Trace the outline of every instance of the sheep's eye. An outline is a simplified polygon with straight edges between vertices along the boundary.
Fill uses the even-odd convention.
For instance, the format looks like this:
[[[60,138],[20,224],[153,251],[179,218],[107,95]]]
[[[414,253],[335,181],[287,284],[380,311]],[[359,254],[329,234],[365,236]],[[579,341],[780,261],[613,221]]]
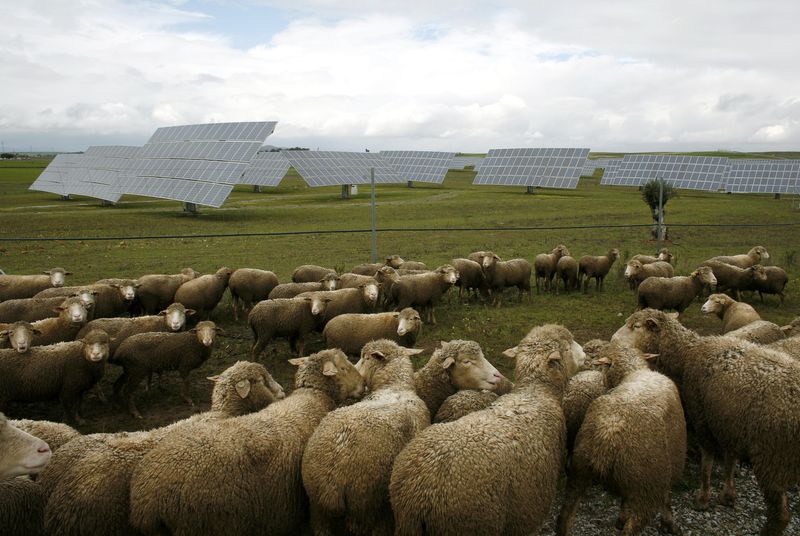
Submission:
[[[263,378],[259,378],[256,383],[260,384],[264,384],[265,382]]]
[[[462,362],[464,365],[468,366],[472,364],[472,362],[468,360],[466,360]]]

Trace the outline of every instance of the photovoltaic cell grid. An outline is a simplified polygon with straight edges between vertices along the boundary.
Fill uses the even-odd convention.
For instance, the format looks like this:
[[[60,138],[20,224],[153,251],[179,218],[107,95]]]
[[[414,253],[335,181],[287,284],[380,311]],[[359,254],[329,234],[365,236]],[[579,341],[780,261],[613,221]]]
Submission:
[[[772,160],[730,159],[730,169],[725,179],[726,190],[735,193],[800,193],[800,160]]]
[[[586,163],[584,167],[582,175],[585,176],[589,176],[593,175],[594,171],[599,168],[604,170],[610,165],[612,161],[618,162],[622,158],[616,158],[610,157],[608,158],[599,158],[587,159]]]
[[[484,185],[501,185],[534,186],[546,188],[576,188],[589,152],[589,148],[520,148],[518,149],[491,149],[481,164],[473,184]]]
[[[280,152],[261,152],[255,156],[246,169],[239,183],[242,184],[264,186],[278,186],[281,181],[289,170],[290,164],[284,155]]]
[[[375,183],[402,183],[407,181],[394,168],[377,153],[344,152],[326,151],[292,151],[286,150],[282,152],[292,165],[308,184],[311,187],[370,183],[370,169],[375,168]]]
[[[638,186],[652,179],[662,178],[676,188],[712,191],[717,190],[723,182],[730,167],[728,159],[723,157],[681,156],[665,155],[626,155],[618,165],[612,176],[604,176],[600,183],[604,185],[615,185]]]
[[[415,151],[380,151],[380,156],[391,164],[399,174],[407,180],[432,183],[442,183],[449,168],[455,153],[449,152]]]
[[[78,182],[83,170],[83,154],[60,154],[55,156],[48,166],[46,167],[29,188],[31,190],[47,192],[63,196],[69,195],[71,189],[73,184]]]
[[[137,146],[91,146],[85,152],[82,159],[83,172],[79,178],[78,182],[71,184],[69,193],[96,198],[111,202],[117,202],[122,195],[119,191],[118,183],[128,177],[131,160],[137,156],[141,148]]]
[[[131,162],[131,176],[120,184],[120,192],[161,198],[215,207],[220,207],[232,190],[234,184],[239,184],[247,167],[265,140],[274,130],[276,122],[244,122],[189,125],[159,128],[141,150],[138,158]]]
[[[454,156],[451,161],[449,169],[457,170],[461,170],[471,165],[476,171],[480,165],[483,161],[485,157],[479,156]]]

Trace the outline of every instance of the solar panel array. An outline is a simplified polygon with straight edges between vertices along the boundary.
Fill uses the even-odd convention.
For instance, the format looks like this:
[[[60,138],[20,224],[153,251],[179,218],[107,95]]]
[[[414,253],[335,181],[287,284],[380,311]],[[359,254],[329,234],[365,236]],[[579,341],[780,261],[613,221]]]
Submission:
[[[52,193],[62,196],[66,196],[70,194],[74,184],[79,181],[82,171],[83,154],[58,154],[54,158],[31,185],[28,189]]]
[[[800,160],[771,160],[731,159],[730,164],[730,170],[725,180],[726,190],[735,193],[800,193]]]
[[[472,166],[476,170],[477,170],[485,158],[481,156],[454,156],[451,161],[449,165],[449,169],[457,170],[461,170],[467,167]]]
[[[285,155],[280,152],[274,151],[267,151],[259,153],[254,157],[245,171],[239,183],[240,184],[263,186],[278,186],[290,168],[290,164]]]
[[[724,178],[730,168],[729,159],[721,157],[685,156],[635,154],[625,156],[618,165],[614,173],[609,176],[604,175],[601,184],[612,185],[639,186],[650,180],[661,178],[668,182],[675,188],[692,189],[711,191],[716,190],[723,184]]]
[[[311,187],[322,186],[359,184],[370,183],[370,169],[375,168],[375,183],[403,183],[407,180],[377,153],[346,152],[324,151],[286,150],[282,152],[296,170]]]
[[[604,157],[602,158],[587,158],[586,164],[584,166],[583,172],[583,176],[589,176],[593,175],[595,170],[599,168],[604,170],[613,162],[618,162],[622,158],[610,157]]]
[[[73,185],[70,193],[101,199],[110,202],[117,202],[122,194],[119,190],[118,184],[128,176],[131,162],[139,153],[142,147],[134,146],[90,146],[84,154],[82,161],[83,171],[78,182]]]
[[[276,122],[243,122],[190,125],[158,128],[142,149],[138,157],[132,162],[129,176],[119,184],[121,193],[135,194],[215,207],[221,206],[236,184],[241,182],[242,175],[265,140],[274,130]]]
[[[517,149],[491,149],[481,164],[473,184],[490,185],[536,186],[546,188],[576,188],[589,152],[589,148],[521,148]]]
[[[455,153],[449,152],[415,151],[380,151],[380,156],[394,167],[398,173],[410,181],[434,183],[442,183],[449,168]]]

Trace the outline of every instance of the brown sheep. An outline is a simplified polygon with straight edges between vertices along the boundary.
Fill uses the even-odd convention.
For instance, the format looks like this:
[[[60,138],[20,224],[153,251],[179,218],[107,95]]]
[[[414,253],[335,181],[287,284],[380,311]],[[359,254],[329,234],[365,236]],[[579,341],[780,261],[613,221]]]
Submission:
[[[99,318],[119,316],[129,311],[136,295],[137,283],[132,280],[126,280],[123,284],[117,283],[112,284],[98,283],[81,287],[64,287],[48,289],[39,293],[36,297],[40,298],[60,296],[67,297],[80,295],[84,302],[88,302],[86,294],[90,292],[93,296],[92,318]]]
[[[762,303],[764,303],[764,294],[777,294],[780,300],[779,305],[783,305],[784,297],[784,291],[785,287],[788,282],[788,276],[785,270],[776,266],[765,266],[763,269],[766,276],[766,280],[754,279],[752,287],[748,290],[753,290],[758,291]]]
[[[795,398],[800,389],[800,362],[783,353],[729,337],[703,337],[682,326],[675,318],[660,311],[649,309],[632,314],[611,340],[657,355],[653,360],[658,370],[670,376],[679,387],[689,423],[693,429],[701,451],[701,488],[695,500],[695,508],[708,509],[710,500],[710,481],[713,458],[716,453],[724,454],[726,481],[720,499],[721,504],[733,505],[736,495],[733,476],[736,459],[749,460],[767,505],[767,520],[761,533],[772,535],[782,534],[790,519],[786,490],[800,482],[800,451],[797,447],[797,435],[800,428],[800,407],[786,402]]]
[[[175,301],[175,293],[182,284],[199,276],[200,274],[191,268],[183,268],[180,273],[171,275],[163,274],[150,274],[142,276],[137,279],[139,286],[137,289],[137,294],[144,314],[153,315],[164,309]]]
[[[302,357],[305,353],[305,338],[321,323],[330,298],[321,296],[316,292],[309,296],[286,299],[271,299],[260,302],[253,307],[248,316],[248,321],[254,336],[255,341],[251,350],[253,360],[257,359],[274,337],[288,337],[291,351],[296,352]]]
[[[245,313],[257,302],[267,299],[270,293],[279,283],[277,276],[271,271],[249,268],[238,268],[231,274],[228,284],[232,298],[232,308],[234,319],[238,321],[238,312],[240,308]]]
[[[195,310],[198,318],[205,319],[209,318],[210,314],[222,298],[233,270],[224,266],[214,274],[204,275],[193,279],[182,284],[175,293],[175,302],[182,303],[185,307]]]
[[[765,269],[760,265],[756,265],[745,268],[740,268],[736,266],[716,261],[706,261],[700,266],[707,266],[711,268],[717,280],[716,288],[716,292],[722,292],[727,290],[734,291],[737,300],[741,300],[740,291],[754,288],[757,283],[766,281],[767,277]]]
[[[55,308],[59,311],[59,316],[55,318],[48,318],[30,324],[40,333],[34,335],[32,346],[39,346],[48,345],[73,340],[88,320],[88,312],[82,300],[76,296],[66,299],[61,305]]]
[[[395,269],[402,270],[427,270],[427,267],[425,263],[418,261],[405,261],[401,264]]]
[[[53,287],[63,287],[66,274],[71,276],[71,272],[67,272],[62,268],[54,268],[50,270],[42,273],[46,275],[10,275],[4,274],[0,275],[0,302],[13,299],[31,298],[43,290]]]
[[[13,323],[19,321],[33,322],[44,319],[57,317],[59,312],[56,308],[64,302],[66,298],[63,296],[56,296],[47,298],[29,298],[8,300],[0,303],[0,323]],[[90,311],[89,305],[85,304]]]
[[[40,329],[35,328],[30,322],[20,321],[12,324],[0,324],[0,349],[11,348],[18,353],[25,353],[33,344],[34,336],[42,333]],[[0,356],[2,356],[3,352],[0,352]]]
[[[552,281],[557,272],[557,264],[560,258],[571,255],[569,251],[565,245],[561,244],[553,249],[551,253],[547,254],[538,254],[534,259],[534,264],[535,284],[537,291],[537,295],[540,291],[540,287],[539,280],[543,279],[543,286],[545,291],[552,290]]]
[[[337,348],[349,355],[360,355],[363,346],[371,340],[388,339],[406,347],[413,347],[419,335],[422,323],[419,313],[411,308],[406,308],[399,312],[391,312],[371,314],[343,314],[332,319],[325,327],[323,331],[323,337],[328,348]]]
[[[502,303],[502,294],[505,288],[510,287],[517,287],[519,291],[519,299],[522,300],[523,293],[527,294],[529,301],[531,297],[530,277],[532,269],[530,264],[527,260],[520,258],[507,261],[501,261],[499,256],[492,254],[485,256],[482,265],[487,279],[487,283],[493,294],[493,305],[499,308]]]
[[[712,294],[701,308],[701,312],[705,314],[716,314],[722,321],[722,332],[725,333],[738,329],[756,321],[761,320],[760,316],[751,305],[742,302],[738,302],[726,294]]]
[[[701,294],[704,287],[708,285],[716,285],[716,279],[710,267],[700,267],[688,276],[679,276],[671,278],[655,277],[648,278],[640,284],[637,293],[638,309],[650,308],[659,309],[674,309],[681,313]]]
[[[563,281],[565,293],[566,292],[577,289],[579,284],[578,273],[578,262],[572,256],[566,255],[559,259],[556,265],[556,294],[559,295],[559,280]]]
[[[740,268],[747,268],[756,264],[760,264],[762,261],[770,258],[770,256],[766,249],[762,246],[754,246],[748,253],[731,256],[719,256],[713,257],[707,261],[717,261],[736,266]]]
[[[486,256],[491,256],[495,254],[490,251],[477,251],[469,254],[467,257],[470,260],[477,262],[483,266],[483,261]]]
[[[463,295],[466,291],[468,299],[471,291],[480,296],[488,297],[488,287],[482,267],[478,262],[464,258],[453,258],[450,264],[459,272],[459,277],[455,284],[459,289],[459,300],[463,300]]]
[[[672,265],[663,261],[657,261],[648,264],[644,264],[637,260],[630,260],[627,264],[624,274],[625,278],[630,282],[633,289],[637,289],[640,283],[649,277],[661,277],[670,278],[674,276],[674,271]]]
[[[336,270],[315,265],[303,265],[298,267],[293,271],[291,279],[295,283],[317,282],[329,275],[337,275]]]
[[[450,265],[444,265],[439,267],[433,272],[401,277],[393,287],[392,291],[396,300],[396,310],[400,311],[408,307],[415,307],[420,308],[421,312],[426,315],[426,321],[432,324],[436,324],[435,313],[435,307],[440,299],[457,280],[459,275],[456,269]]]
[[[471,413],[482,410],[486,408],[497,400],[499,396],[497,393],[486,390],[477,390],[465,389],[458,391],[446,399],[439,408],[432,421],[434,423],[442,423],[455,421]],[[512,384],[509,388],[513,388]]]
[[[268,299],[286,299],[293,298],[303,293],[308,292],[336,290],[339,287],[340,277],[334,274],[329,274],[319,281],[315,282],[297,283],[289,283],[279,284],[268,294]]]
[[[371,276],[375,274],[381,267],[385,266],[385,264],[379,263],[369,263],[355,266],[351,271],[351,273],[362,275],[366,275]]]
[[[763,320],[757,320],[735,330],[726,333],[725,335],[729,337],[734,337],[757,344],[766,345],[786,338],[783,328],[771,322]]]
[[[654,262],[661,261],[666,262],[672,264],[673,258],[673,254],[669,252],[668,248],[662,248],[655,257],[653,256],[641,254],[634,255],[630,260],[637,260],[643,264],[649,264]]]
[[[322,317],[322,323],[316,327],[320,331],[332,319],[342,314],[353,313],[363,314],[374,311],[378,301],[379,295],[378,283],[374,283],[363,284],[356,288],[350,288],[331,291],[308,292],[296,296],[300,298],[315,296],[329,300]]]
[[[579,271],[578,276],[582,283],[584,293],[588,292],[588,286],[590,279],[594,278],[596,282],[596,290],[602,290],[605,277],[609,272],[611,267],[619,256],[619,252],[617,248],[613,248],[604,256],[598,256],[584,255],[579,260]]]

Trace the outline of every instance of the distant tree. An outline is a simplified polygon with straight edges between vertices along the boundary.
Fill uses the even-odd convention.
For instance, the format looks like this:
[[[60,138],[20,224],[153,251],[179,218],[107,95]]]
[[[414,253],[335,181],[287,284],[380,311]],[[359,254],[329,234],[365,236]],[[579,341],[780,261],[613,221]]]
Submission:
[[[0,158],[5,159],[12,159],[16,157],[16,153],[4,152],[2,153],[0,153]]]
[[[651,180],[644,184],[641,191],[644,202],[650,207],[652,216],[654,223],[651,233],[654,240],[658,240],[658,223],[661,215],[661,222],[665,221],[665,210],[664,208],[669,200],[677,196],[677,191],[668,183],[661,179]],[[660,189],[662,189],[661,194],[661,213],[659,213],[659,201]],[[665,229],[665,238],[667,238],[666,233],[666,226]]]

